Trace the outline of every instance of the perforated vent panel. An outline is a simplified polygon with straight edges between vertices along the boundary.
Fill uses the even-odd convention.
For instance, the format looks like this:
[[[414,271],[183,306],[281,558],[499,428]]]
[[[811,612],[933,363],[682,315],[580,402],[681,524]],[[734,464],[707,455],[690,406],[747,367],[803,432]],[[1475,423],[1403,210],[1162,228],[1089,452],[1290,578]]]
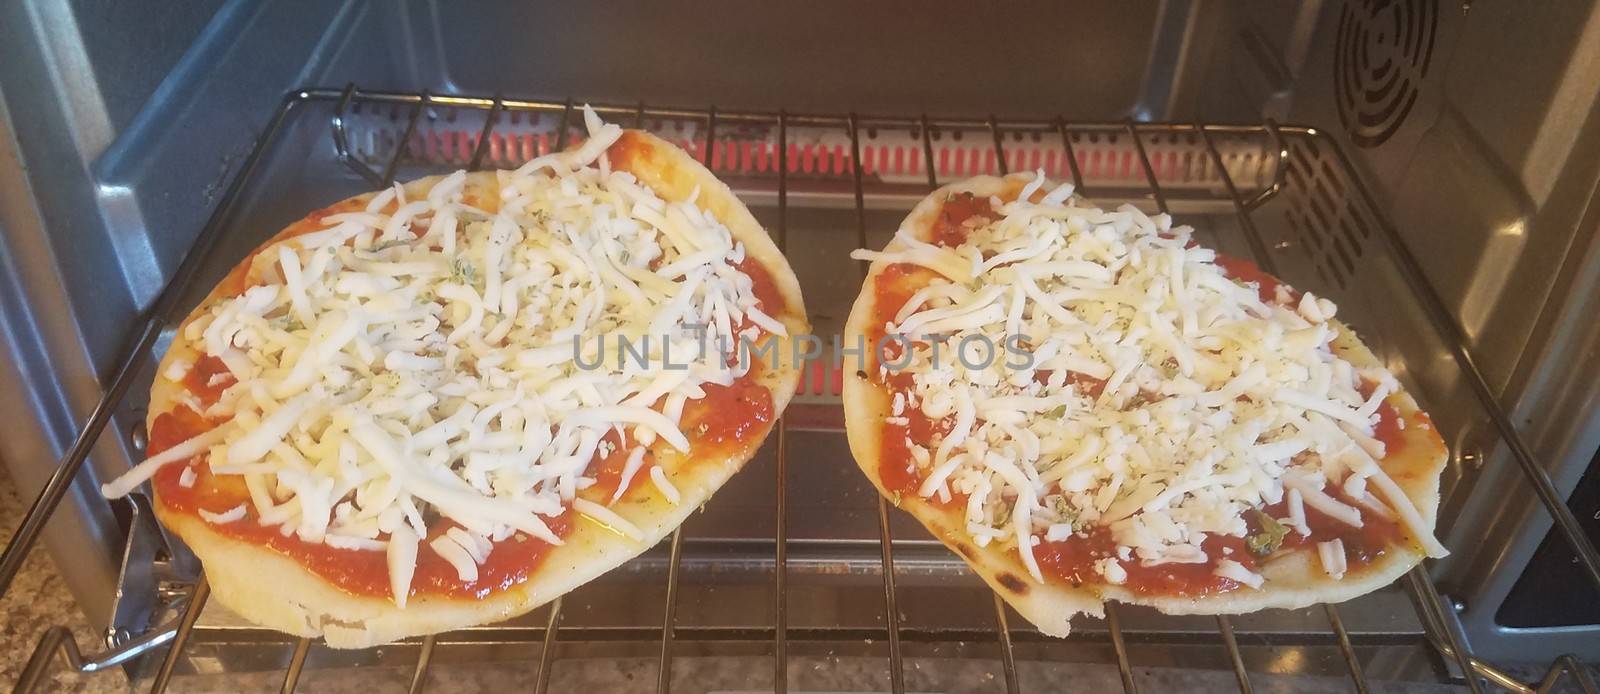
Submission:
[[[1344,289],[1356,272],[1375,223],[1351,195],[1351,183],[1331,156],[1308,138],[1291,143],[1286,175],[1289,184],[1284,191],[1289,203],[1283,207],[1285,222],[1301,248],[1306,251],[1321,280],[1331,286]]]
[[[1352,142],[1361,147],[1372,147],[1387,141],[1402,125],[1419,99],[1421,82],[1428,72],[1436,38],[1439,9],[1437,0],[1347,0],[1341,8],[1335,41],[1334,84],[1339,117]]]

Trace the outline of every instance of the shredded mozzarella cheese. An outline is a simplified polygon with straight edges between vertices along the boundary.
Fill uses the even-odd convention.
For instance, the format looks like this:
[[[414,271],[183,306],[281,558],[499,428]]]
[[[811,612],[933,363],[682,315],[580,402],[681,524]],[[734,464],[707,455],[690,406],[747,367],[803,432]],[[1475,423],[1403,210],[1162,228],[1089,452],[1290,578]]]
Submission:
[[[329,215],[321,229],[261,250],[255,260],[268,280],[204,309],[184,334],[207,356],[220,358],[236,380],[204,414],[232,416],[230,422],[171,447],[102,488],[109,498],[127,494],[168,464],[202,456],[214,474],[244,474],[257,521],[308,542],[386,553],[395,604],[405,605],[420,545],[434,522],[452,526],[425,543],[470,582],[497,542],[518,533],[553,544],[563,542],[546,521],[572,509],[637,541],[645,533],[602,504],[577,495],[596,481],[590,464],[610,452],[617,431],[630,448],[615,503],[646,463],[646,447],[656,443],[659,455],[690,451],[690,437],[678,427],[686,403],[705,396],[704,384],[728,385],[747,373],[749,364],[700,345],[740,345],[739,339],[787,334],[786,326],[762,308],[750,277],[738,268],[747,252],[725,225],[691,199],[669,203],[628,172],[611,169],[604,153],[623,133],[585,109],[589,139],[573,150],[542,156],[513,171],[498,172],[499,210],[489,214],[465,197],[466,172],[451,173],[414,200],[400,184],[376,194],[363,211]],[[652,486],[674,505],[681,497],[660,466],[651,465]],[[240,521],[247,508],[202,517],[217,523]],[[194,365],[176,361],[162,375],[179,381]],[[194,471],[185,471],[181,484],[193,485]]]
[[[1328,575],[1336,579],[1342,579],[1347,570],[1347,558],[1342,540],[1336,539],[1330,541],[1318,543],[1317,550],[1320,564]]]
[[[670,481],[664,471],[660,466],[652,466],[649,474],[652,482],[657,489],[667,501],[673,505],[678,505],[682,495]]]
[[[1289,528],[1308,536],[1307,507],[1359,529],[1362,511],[1331,496],[1325,489],[1353,490],[1365,509],[1369,479],[1432,557],[1443,553],[1411,503],[1376,465],[1384,447],[1374,439],[1377,407],[1397,386],[1387,373],[1364,374],[1332,350],[1334,303],[1279,287],[1275,303],[1262,302],[1255,285],[1231,279],[1212,250],[1191,244],[1193,230],[1126,205],[1109,212],[1070,198],[1071,186],[1059,186],[1041,200],[992,201],[996,219],[974,227],[958,247],[933,246],[901,230],[894,252],[856,251],[852,258],[919,265],[941,275],[916,291],[885,327],[912,347],[895,365],[880,364],[881,378],[898,366],[912,374],[910,390],[896,387],[886,436],[901,435],[913,415],[949,424],[930,440],[910,442],[919,480],[918,495],[942,500],[965,494],[967,528],[976,543],[1008,542],[1036,580],[1035,543],[1062,541],[1100,526],[1109,531],[1121,558],[1137,555],[1141,566],[1211,562],[1216,574],[1258,588],[1264,579],[1235,558],[1207,557],[1201,547],[1209,535],[1247,536],[1246,513],[1287,499]],[[972,363],[953,357],[954,346],[975,339],[997,347],[1015,339],[1031,359],[1020,369],[1010,353]],[[1127,566],[1102,560],[1094,568],[1110,584],[1127,580]],[[1027,185],[1034,192],[1048,188],[1041,172]],[[1378,382],[1369,398],[1360,395],[1363,378]]]
[[[247,509],[244,504],[240,504],[222,513],[216,513],[203,509],[198,509],[198,514],[209,523],[218,524],[228,524],[242,519],[246,516]]]

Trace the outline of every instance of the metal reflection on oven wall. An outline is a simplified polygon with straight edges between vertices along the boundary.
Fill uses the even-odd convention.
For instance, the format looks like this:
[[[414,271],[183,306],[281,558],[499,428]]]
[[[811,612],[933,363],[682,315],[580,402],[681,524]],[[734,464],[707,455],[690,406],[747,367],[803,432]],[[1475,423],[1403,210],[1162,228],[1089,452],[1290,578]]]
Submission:
[[[1425,80],[1432,60],[1439,9],[1439,0],[1346,0],[1341,3],[1335,39],[1335,73],[1333,77],[1340,121],[1352,142],[1361,148],[1382,145],[1402,126],[1419,99],[1420,85]]]
[[[1415,72],[1416,107],[1385,141],[1358,151],[1362,166],[1382,196],[1380,204],[1462,326],[1472,335],[1470,346],[1490,385],[1497,391],[1564,499],[1600,451],[1600,363],[1592,356],[1600,339],[1592,325],[1600,263],[1595,254],[1596,227],[1588,212],[1600,198],[1592,182],[1600,175],[1600,134],[1593,123],[1560,103],[1593,103],[1600,94],[1600,67],[1592,47],[1600,12],[1594,4],[1477,3],[1468,14],[1443,1],[1433,18],[1432,55]],[[1578,649],[1600,642],[1600,626],[1510,629],[1494,619],[1552,526],[1531,496],[1490,421],[1461,404],[1470,389],[1441,369],[1420,375],[1433,384],[1438,418],[1452,420],[1461,446],[1479,449],[1476,465],[1463,465],[1463,483],[1444,508],[1456,521],[1457,555],[1440,564],[1444,580],[1471,606],[1460,618],[1476,649],[1485,656],[1510,657],[1533,648]],[[1332,82],[1303,79],[1297,88],[1295,118],[1324,122],[1336,114]],[[1308,58],[1307,73],[1337,70],[1337,47],[1319,40]],[[1600,600],[1600,593],[1546,593],[1548,601]],[[1415,1],[1373,8],[1419,16]]]
[[[293,120],[263,166],[271,180],[233,197],[222,193],[287,93],[305,82],[383,84],[445,92],[578,94],[627,104],[608,111],[698,147],[704,112],[641,107],[639,101],[906,114],[889,120],[862,115],[858,137],[869,245],[880,245],[936,167],[944,178],[994,170],[996,138],[1014,169],[1042,167],[1059,179],[1082,173],[1091,195],[1110,202],[1151,200],[1121,117],[1143,113],[1174,119],[1260,123],[1262,114],[1325,127],[1280,151],[1254,127],[1212,133],[1223,167],[1179,134],[1140,127],[1148,157],[1175,213],[1205,219],[1201,235],[1230,252],[1248,252],[1217,171],[1232,175],[1270,253],[1290,276],[1329,287],[1389,364],[1401,365],[1444,431],[1495,430],[1452,355],[1415,301],[1370,220],[1387,219],[1454,317],[1475,327],[1471,353],[1563,493],[1600,447],[1595,287],[1600,285],[1592,222],[1600,130],[1587,116],[1600,80],[1595,6],[1583,3],[1479,3],[1469,15],[1438,1],[1430,62],[1409,113],[1380,144],[1357,148],[1341,122],[1334,82],[1340,13],[1402,11],[1358,0],[1292,3],[1112,3],[1002,10],[944,6],[917,16],[862,6],[851,23],[830,8],[723,6],[718,52],[683,52],[701,22],[654,6],[621,13],[563,4],[485,6],[472,13],[440,13],[440,5],[190,3],[181,12],[147,13],[133,3],[83,12],[61,3],[0,3],[0,146],[16,154],[0,158],[0,284],[23,301],[0,302],[0,363],[26,367],[0,369],[0,413],[17,424],[0,443],[0,455],[26,489],[36,489],[93,405],[157,283],[128,275],[141,253],[151,259],[151,276],[169,277],[219,197],[250,211],[219,251],[235,257],[317,199],[330,201],[369,187],[330,160],[329,102],[292,102]],[[771,225],[773,205],[803,239],[788,250],[816,306],[846,306],[857,288],[827,263],[852,246],[837,233],[856,224],[845,117],[723,115],[715,166]],[[1440,565],[1444,586],[1471,606],[1459,617],[1480,657],[1526,657],[1595,642],[1593,630],[1502,630],[1491,617],[1550,523],[1496,435],[1485,435],[1482,480],[1466,475],[1447,507],[1458,556]],[[838,442],[834,374],[821,372],[791,410],[796,457],[788,478],[791,635],[816,637],[814,617],[882,613],[882,596],[814,611],[822,569],[846,566],[877,581],[878,548],[814,542],[820,537],[870,542],[878,533],[871,506],[836,518],[813,507],[818,498],[867,499],[854,469],[798,461],[847,455]],[[91,492],[94,472],[123,470],[133,455],[124,441],[139,413],[122,409],[107,423],[113,431],[46,531],[50,546],[101,550],[57,556],[69,585],[95,623],[110,618],[122,527]],[[487,95],[480,107],[428,109],[416,130],[453,136],[420,141],[399,168],[403,179],[476,160],[497,167],[557,144],[565,104],[497,110]],[[416,101],[357,103],[351,149],[382,173]],[[1419,626],[1366,618],[1411,612],[1379,601],[1341,607],[1368,676],[1384,679],[1406,668],[1370,659],[1384,639],[1415,638]],[[916,539],[916,526],[895,526],[899,592],[913,618],[927,596],[912,577],[961,575]],[[1121,620],[1142,640],[1170,641],[1180,620],[1148,620],[1131,610]],[[749,567],[771,566],[772,520],[735,539],[759,547]],[[610,52],[572,50],[574,36],[633,36]],[[784,127],[790,181],[773,183],[774,135]],[[1100,130],[1006,116],[1110,120]],[[1327,187],[1296,190],[1287,173],[1297,164]],[[941,121],[947,113],[999,114],[998,123]],[[948,50],[922,50],[943,32],[969,33]],[[994,611],[983,601],[972,620],[993,637]],[[740,64],[741,70],[685,69],[681,60]],[[1493,258],[1509,271],[1493,279],[1470,271]],[[684,569],[715,567],[689,544]],[[683,630],[679,644],[729,632]],[[996,44],[1040,46],[1048,52],[993,51]],[[1237,619],[1241,634],[1262,634],[1255,619]],[[832,46],[816,61],[814,52],[773,47]],[[1371,196],[1336,182],[1364,179]],[[1323,156],[1341,139],[1350,158]],[[815,315],[819,332],[844,316]],[[200,289],[226,268],[203,269]],[[1512,220],[1524,224],[1520,237],[1502,233]],[[752,509],[710,510],[743,519]],[[801,428],[801,404],[818,416]],[[922,165],[924,136],[936,165]],[[1019,649],[1037,646],[1018,630]],[[1105,639],[1101,624],[1080,631]]]

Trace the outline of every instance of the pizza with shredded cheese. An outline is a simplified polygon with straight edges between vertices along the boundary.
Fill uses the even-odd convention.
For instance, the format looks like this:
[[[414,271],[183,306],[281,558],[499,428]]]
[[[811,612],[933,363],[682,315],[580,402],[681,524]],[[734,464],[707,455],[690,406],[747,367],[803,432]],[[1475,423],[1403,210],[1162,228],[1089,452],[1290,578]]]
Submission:
[[[799,372],[771,355],[787,353],[789,337],[809,331],[796,278],[765,232],[725,185],[683,151],[650,135],[603,123],[586,108],[587,141],[567,151],[539,157],[517,169],[430,177],[336,203],[289,226],[244,259],[180,325],[150,392],[148,459],[102,489],[111,498],[151,484],[156,515],[201,558],[215,598],[250,621],[340,647],[360,647],[522,615],[637,555],[677,527],[753,456],[795,390]]]
[[[1169,613],[1227,614],[1345,600],[1389,583],[1425,558],[1447,554],[1433,534],[1445,447],[1427,415],[1321,297],[1293,289],[1248,263],[1197,245],[1191,229],[1128,205],[1105,211],[1073,197],[1071,184],[1051,184],[1040,173],[978,178],[940,188],[916,207],[884,251],[857,250],[872,266],[846,326],[845,344],[866,347],[847,371],[844,393],[849,440],[856,460],[884,496],[919,519],[1014,607],[1047,634],[1065,635],[1075,614],[1101,615],[1106,599],[1152,606]]]

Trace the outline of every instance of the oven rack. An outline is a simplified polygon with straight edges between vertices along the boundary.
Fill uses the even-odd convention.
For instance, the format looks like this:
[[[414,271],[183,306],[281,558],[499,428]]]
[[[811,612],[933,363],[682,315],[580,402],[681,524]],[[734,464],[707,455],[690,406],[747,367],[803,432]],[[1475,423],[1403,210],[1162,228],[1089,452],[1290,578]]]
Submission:
[[[927,193],[953,166],[933,154],[940,132],[978,134],[991,153],[975,153],[972,168],[1001,174],[1027,158],[1007,149],[1007,140],[1053,138],[1061,156],[1049,162],[1092,199],[1103,179],[1142,183],[1115,192],[1164,213],[1179,199],[1200,197],[1230,205],[1251,256],[1269,273],[1278,268],[1254,216],[1295,183],[1290,150],[1307,147],[1329,156],[1350,197],[1442,339],[1461,374],[1590,580],[1600,587],[1600,558],[1514,426],[1474,361],[1463,333],[1394,228],[1382,215],[1351,161],[1334,139],[1315,128],[1267,123],[1252,125],[1117,122],[1085,123],[1050,120],[973,119],[662,108],[642,104],[597,106],[595,110],[613,122],[691,124],[687,148],[720,174],[736,167],[727,153],[718,159],[719,128],[775,129],[777,146],[763,152],[773,160],[759,166],[776,180],[752,193],[776,198],[776,243],[787,253],[789,208],[812,164],[796,165],[798,155],[848,177],[857,247],[867,247],[867,177],[885,181],[885,154],[863,160],[864,130],[899,127],[920,139],[921,162],[893,160],[899,174],[925,175],[925,181],[909,186],[912,197]],[[483,114],[478,136],[459,141],[455,164],[474,169],[565,147],[577,123],[575,102],[363,90],[350,85],[342,89],[310,88],[290,92],[283,100],[155,305],[138,327],[97,404],[0,557],[0,598],[4,592],[160,341],[163,328],[181,317],[194,280],[213,259],[220,235],[293,113],[312,104],[333,105],[330,127],[338,160],[375,187],[392,184],[404,160],[418,155],[417,127],[423,116],[440,107]],[[773,626],[761,628],[679,627],[675,622],[685,542],[681,527],[667,544],[662,627],[586,631],[564,624],[560,597],[546,609],[544,626],[507,628],[491,638],[540,645],[536,692],[546,692],[558,644],[572,639],[657,642],[657,692],[671,691],[674,652],[690,641],[734,641],[770,644],[774,689],[786,693],[791,643],[867,638],[887,642],[890,691],[906,692],[906,646],[948,640],[988,642],[999,648],[1006,692],[1020,692],[1016,652],[1020,644],[1048,641],[1035,632],[1013,626],[1003,601],[993,595],[994,628],[962,631],[928,629],[901,624],[895,552],[924,549],[893,537],[889,503],[877,499],[878,563],[884,627],[823,629],[790,626],[787,577],[791,546],[786,480],[792,426],[787,415],[776,426],[775,531],[771,540]],[[57,655],[73,670],[91,672],[134,663],[167,647],[151,682],[151,692],[165,691],[194,635],[210,589],[202,574],[164,589],[166,620],[140,634],[110,633],[103,653],[85,657],[65,627],[52,627],[40,638],[16,686],[30,692],[47,679]],[[1460,633],[1452,605],[1420,566],[1401,580],[1444,678],[1479,693],[1487,684],[1518,692],[1547,692],[1569,680],[1591,694],[1598,691],[1584,664],[1571,655],[1554,656],[1541,679],[1527,683],[1474,655]],[[149,507],[134,498],[122,588],[134,576],[153,593],[158,572],[168,577],[184,575],[182,559],[156,562],[152,541]],[[1116,605],[1107,604],[1104,629],[1073,636],[1109,645],[1125,692],[1137,692],[1126,630]],[[1352,686],[1363,693],[1371,686],[1338,606],[1324,605],[1330,632],[1305,639],[1338,645]],[[381,158],[362,156],[385,148],[352,137],[350,119],[361,110],[397,113],[404,127]],[[1221,641],[1241,692],[1254,691],[1232,619],[1217,616],[1212,634],[1189,635],[1200,642]],[[1264,178],[1246,186],[1238,156],[1223,145],[1230,137],[1265,141]],[[497,125],[520,117],[557,119],[556,135],[533,142],[496,137]],[[830,160],[827,143],[816,153],[794,149],[790,133],[801,128],[841,133],[849,149]],[[416,641],[410,691],[423,689],[436,646],[456,636],[448,634]],[[314,643],[298,638],[284,672],[282,691],[294,691]],[[1095,161],[1080,150],[1102,137],[1130,144],[1133,156]],[[220,630],[236,642],[281,642],[281,635],[251,626]],[[1162,157],[1155,149],[1160,141],[1186,140],[1200,157]],[[1197,170],[1206,185],[1177,187]],[[1349,273],[1351,251],[1337,238],[1338,250]],[[1087,182],[1084,169],[1093,163],[1100,175]],[[1160,641],[1162,636],[1140,632],[1133,637]]]

